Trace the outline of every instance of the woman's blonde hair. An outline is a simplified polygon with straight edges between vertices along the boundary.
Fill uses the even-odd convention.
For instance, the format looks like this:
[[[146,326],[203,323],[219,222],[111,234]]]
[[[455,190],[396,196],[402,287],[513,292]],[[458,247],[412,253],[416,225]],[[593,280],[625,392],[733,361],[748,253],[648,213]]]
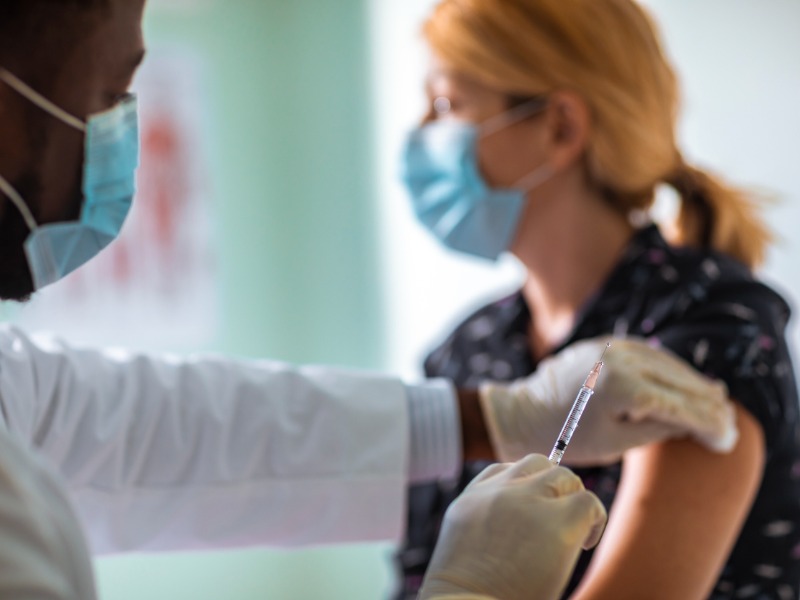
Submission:
[[[618,209],[627,214],[634,210],[650,208],[659,182],[674,186],[682,199],[674,243],[709,247],[731,255],[752,268],[761,263],[772,236],[751,198],[710,175],[686,164],[676,146],[675,131],[679,100],[677,79],[663,52],[653,21],[634,0],[442,0],[424,26],[424,34],[434,53],[458,71],[511,96],[535,96],[559,89],[576,91],[588,105],[592,116],[592,129],[586,155],[589,177]]]

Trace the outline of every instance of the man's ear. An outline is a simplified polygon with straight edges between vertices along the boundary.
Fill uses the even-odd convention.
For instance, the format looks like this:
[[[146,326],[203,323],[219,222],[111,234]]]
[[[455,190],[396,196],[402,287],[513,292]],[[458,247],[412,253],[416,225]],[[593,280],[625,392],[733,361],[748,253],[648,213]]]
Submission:
[[[550,94],[548,112],[549,162],[554,169],[558,171],[565,169],[581,159],[587,147],[591,128],[591,117],[589,107],[582,97],[572,91],[558,91]]]

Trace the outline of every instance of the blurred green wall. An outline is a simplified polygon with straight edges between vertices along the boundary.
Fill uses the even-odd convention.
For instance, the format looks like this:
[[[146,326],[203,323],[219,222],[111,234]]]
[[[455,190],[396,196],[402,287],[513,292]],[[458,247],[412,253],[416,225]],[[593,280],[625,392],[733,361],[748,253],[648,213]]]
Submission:
[[[362,0],[237,0],[233,2],[199,2],[197,12],[151,10],[145,26],[149,44],[182,43],[202,54],[206,63],[210,113],[212,182],[220,250],[224,329],[219,349],[261,356],[268,355],[295,361],[320,361],[363,366],[381,366],[381,341],[370,156],[370,112],[365,10]]]
[[[198,53],[205,63],[213,211],[221,291],[221,332],[209,349],[241,355],[372,368],[381,367],[383,342],[370,141],[370,108],[366,9],[362,0],[197,0],[197,9],[169,9],[152,0],[145,26],[149,46],[177,45]],[[110,558],[97,561],[101,598],[108,600],[168,599],[173,600],[326,599],[371,600],[381,597],[388,580],[386,544],[296,552],[250,551],[216,554]]]

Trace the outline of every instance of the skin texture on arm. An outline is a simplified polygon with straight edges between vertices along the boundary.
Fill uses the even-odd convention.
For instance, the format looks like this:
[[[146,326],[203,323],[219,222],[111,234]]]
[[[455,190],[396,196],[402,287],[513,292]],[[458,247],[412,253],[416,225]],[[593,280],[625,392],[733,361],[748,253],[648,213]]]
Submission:
[[[672,441],[639,448],[626,453],[622,480],[611,512],[607,530],[579,589],[572,595],[571,600],[668,600],[678,598],[685,600],[702,600],[707,598],[736,540],[754,499],[762,477],[765,452],[763,432],[757,421],[737,403],[736,408],[740,440],[731,454],[715,454],[688,440]]]
[[[496,460],[495,455],[480,404],[478,391],[458,389],[457,396],[461,421],[462,447],[464,461]]]

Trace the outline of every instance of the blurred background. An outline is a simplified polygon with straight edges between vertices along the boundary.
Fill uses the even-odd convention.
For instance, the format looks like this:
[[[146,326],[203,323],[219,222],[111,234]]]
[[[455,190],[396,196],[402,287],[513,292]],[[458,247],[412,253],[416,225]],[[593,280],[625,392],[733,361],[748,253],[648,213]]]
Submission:
[[[175,352],[203,351],[390,371],[411,379],[419,376],[420,360],[441,334],[482,301],[514,288],[521,276],[512,258],[494,266],[445,252],[416,225],[396,176],[398,152],[404,136],[423,111],[422,81],[426,57],[417,30],[435,0],[150,0],[146,28],[150,55],[135,85],[141,100],[143,157],[137,201],[122,238],[100,259],[24,307],[2,306],[2,317],[32,328],[54,330],[76,342]],[[793,0],[645,0],[656,16],[683,83],[685,104],[680,132],[686,155],[698,163],[779,198],[767,214],[780,238],[762,275],[796,305],[800,294],[800,242],[794,232],[800,224],[800,114],[800,71],[795,60],[800,54],[800,4]],[[373,600],[385,597],[391,581],[391,543],[285,552],[266,550],[180,555],[112,557],[96,561],[102,598],[106,600],[161,599],[179,600],[322,599]],[[790,333],[796,346],[798,332],[796,319]]]

